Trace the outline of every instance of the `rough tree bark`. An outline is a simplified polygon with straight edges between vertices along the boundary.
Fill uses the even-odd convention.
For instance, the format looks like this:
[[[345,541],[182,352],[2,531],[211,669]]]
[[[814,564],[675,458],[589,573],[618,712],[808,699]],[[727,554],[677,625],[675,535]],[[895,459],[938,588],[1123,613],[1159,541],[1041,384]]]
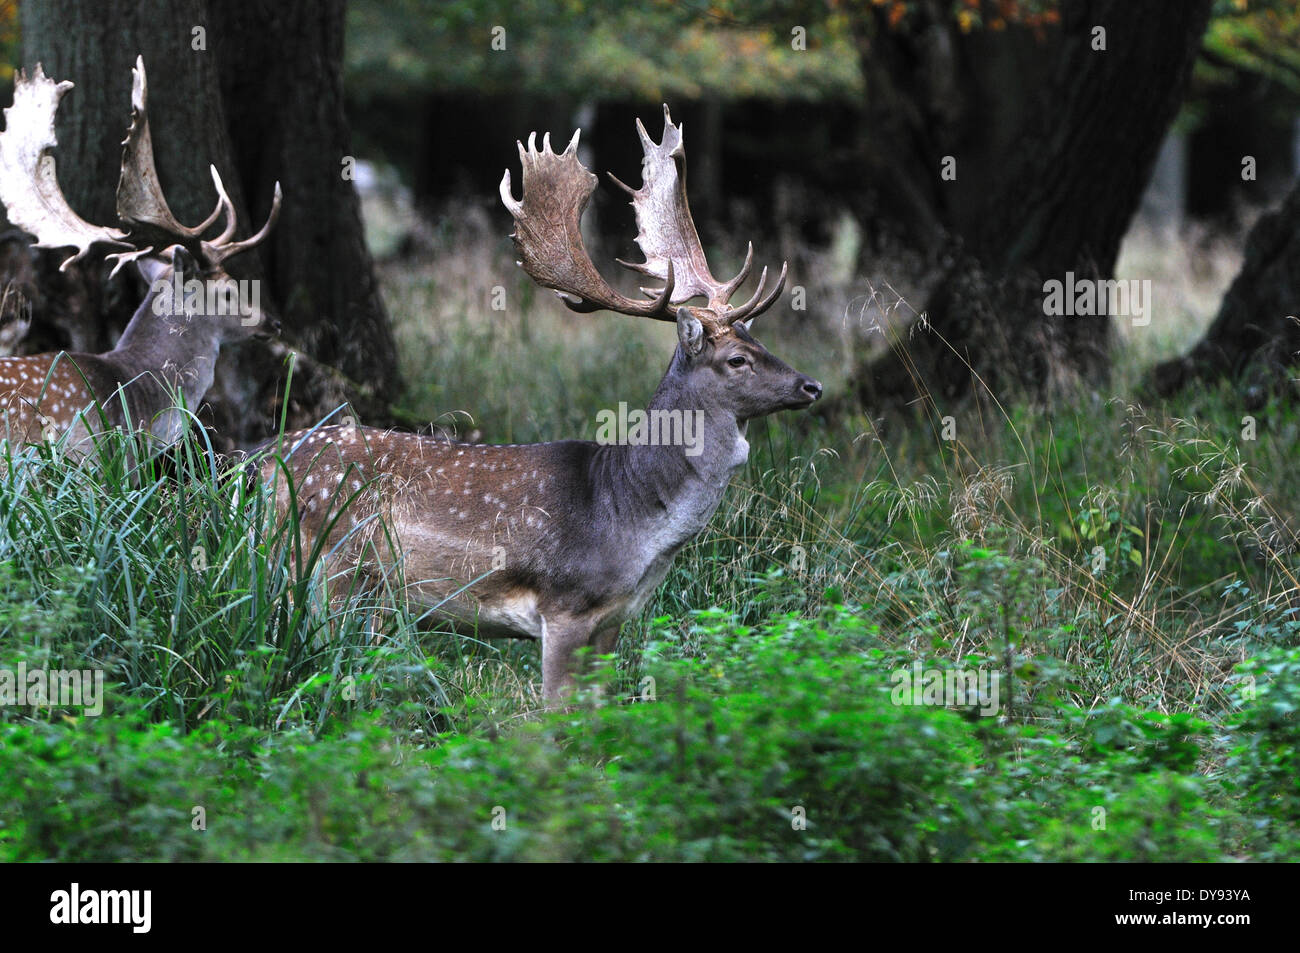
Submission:
[[[21,6],[24,59],[28,68],[42,60],[49,75],[77,83],[59,110],[59,180],[72,206],[88,220],[113,225],[120,147],[129,119],[131,68],[137,54],[143,55],[149,78],[149,109],[160,179],[172,208],[183,222],[201,221],[216,203],[207,165],[217,165],[239,213],[242,235],[260,226],[269,209],[274,182],[280,181],[285,196],[280,221],[268,243],[229,262],[233,277],[262,279],[261,301],[284,321],[284,339],[306,353],[294,375],[289,424],[307,424],[349,400],[368,421],[392,422],[387,406],[397,389],[395,348],[363,238],[358,198],[342,171],[348,140],[340,89],[344,0],[225,3],[191,0],[145,3],[126,0],[46,0]],[[33,330],[23,350],[104,349],[117,337],[142,293],[133,276],[105,289],[102,264],[59,279],[50,264],[54,254],[43,255],[27,283],[35,300]],[[223,354],[202,417],[215,429],[224,450],[247,445],[270,433],[278,422],[289,348],[284,344],[252,342]]]
[[[924,309],[934,333],[915,333],[903,347],[907,360],[892,352],[859,367],[854,387],[863,406],[873,407],[923,395],[951,401],[972,393],[976,373],[990,388],[1018,390],[1045,396],[1097,378],[1108,371],[1109,317],[1048,317],[1043,310],[1043,281],[1073,272],[1077,278],[1110,278],[1121,240],[1138,205],[1163,138],[1182,101],[1209,15],[1210,0],[1067,0],[1063,4],[1061,58],[1036,107],[1027,115],[1016,152],[1008,159],[1000,186],[989,197],[975,227],[952,250],[951,262]],[[1105,49],[1096,49],[1097,28],[1104,29]]]
[[[1203,338],[1189,354],[1156,366],[1149,382],[1155,392],[1165,397],[1193,383],[1215,377],[1230,377],[1241,383],[1250,407],[1261,403],[1269,393],[1294,388],[1289,369],[1300,350],[1300,180],[1278,208],[1260,218],[1247,237],[1243,266],[1226,293],[1215,318]]]
[[[345,0],[242,0],[236,4],[209,0],[208,12],[234,162],[247,193],[263,215],[276,180],[282,183],[284,198],[281,221],[265,254],[287,336],[317,360],[343,373],[349,383],[343,390],[366,422],[382,425],[394,422],[387,404],[397,395],[396,350],[362,230],[359,199],[346,170],[353,161],[343,103],[342,66],[345,17]],[[311,420],[339,405],[338,378],[316,373],[305,380],[294,376],[294,416]]]
[[[933,168],[950,147],[966,105],[959,58],[950,28],[951,10],[945,0],[922,0],[911,7],[911,28],[899,31],[888,25],[889,8],[873,4],[851,23],[860,66],[867,90],[861,121],[862,137],[863,179],[873,185],[874,210],[906,230],[911,243],[926,250],[936,245],[951,219],[947,193],[935,177],[916,175],[917,168]]]

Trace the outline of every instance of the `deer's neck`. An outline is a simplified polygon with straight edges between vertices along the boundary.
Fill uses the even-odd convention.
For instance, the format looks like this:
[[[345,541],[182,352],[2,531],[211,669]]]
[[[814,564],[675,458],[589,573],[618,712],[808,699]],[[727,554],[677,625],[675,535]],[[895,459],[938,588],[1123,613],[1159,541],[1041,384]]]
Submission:
[[[663,547],[672,551],[704,529],[719,505],[734,472],[746,462],[749,447],[744,434],[745,427],[733,414],[709,406],[690,386],[689,379],[677,372],[677,358],[646,409],[650,430],[656,439],[674,435],[677,439],[607,445],[598,450],[594,461],[596,481],[616,523],[625,527],[629,521],[651,531]]]
[[[220,337],[214,321],[201,315],[188,318],[171,314],[169,308],[159,315],[153,308],[156,292],[151,291],[135,314],[109,356],[118,364],[125,382],[147,378],[169,392],[182,391],[188,409],[194,410],[212,384],[220,345]]]

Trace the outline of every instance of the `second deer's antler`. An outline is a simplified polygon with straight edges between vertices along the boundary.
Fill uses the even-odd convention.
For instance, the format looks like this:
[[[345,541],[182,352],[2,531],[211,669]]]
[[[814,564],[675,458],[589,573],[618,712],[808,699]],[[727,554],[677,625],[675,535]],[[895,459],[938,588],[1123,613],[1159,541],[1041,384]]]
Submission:
[[[106,256],[117,261],[114,272],[126,262],[176,243],[186,248],[209,270],[218,268],[224,260],[263,241],[278,217],[282,196],[277,182],[267,223],[255,235],[238,242],[231,240],[238,225],[234,207],[214,166],[210,169],[218,196],[217,205],[207,219],[193,228],[184,226],[173,215],[161,189],[155,163],[147,110],[147,83],[142,58],[138,57],[133,71],[132,122],[125,140],[116,198],[117,215],[128,231],[89,224],[73,212],[58,186],[51,149],[55,148],[54,119],[61,98],[74,83],[49,80],[38,63],[30,78],[20,71],[16,76],[13,106],[5,110],[6,128],[0,135],[0,196],[11,222],[37,237],[37,247],[73,247],[78,250],[61,264],[61,269],[88,254],[96,243],[123,250]],[[209,242],[200,237],[224,214],[226,220],[221,234]]]
[[[78,251],[62,263],[61,270],[86,255],[96,243],[117,248],[130,248],[123,231],[90,224],[79,217],[68,204],[57,183],[55,158],[48,153],[58,144],[53,121],[61,98],[74,84],[69,81],[57,83],[47,77],[38,63],[30,79],[22,70],[16,72],[13,104],[4,110],[6,128],[0,135],[0,195],[11,223],[36,237],[38,247],[49,248],[74,247]]]

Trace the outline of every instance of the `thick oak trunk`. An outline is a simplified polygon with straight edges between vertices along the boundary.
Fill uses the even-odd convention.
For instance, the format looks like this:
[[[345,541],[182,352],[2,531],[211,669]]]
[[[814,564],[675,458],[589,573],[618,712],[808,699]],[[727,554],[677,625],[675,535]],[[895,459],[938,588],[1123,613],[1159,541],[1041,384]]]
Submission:
[[[288,337],[316,359],[340,371],[357,386],[350,396],[367,423],[389,424],[386,404],[397,395],[396,349],[364,239],[358,196],[346,171],[354,164],[344,109],[341,77],[345,18],[343,0],[247,0],[235,3],[212,1],[209,14],[234,161],[255,210],[264,215],[275,181],[280,181],[285,191],[281,222],[265,254]],[[328,412],[330,384],[323,377],[310,382],[321,395],[294,393],[310,408]]]
[[[1000,185],[988,198],[974,228],[951,250],[951,264],[925,305],[931,332],[916,332],[904,345],[905,361],[896,352],[860,366],[855,382],[858,397],[866,407],[915,397],[918,391],[939,399],[957,399],[978,388],[976,374],[989,388],[1047,395],[1104,376],[1108,368],[1109,317],[1045,315],[1043,285],[1050,278],[1110,278],[1122,238],[1139,203],[1162,140],[1181,103],[1209,14],[1210,0],[1067,0],[1063,6],[1061,58],[1045,91],[1023,125],[1017,150],[1008,158]]]

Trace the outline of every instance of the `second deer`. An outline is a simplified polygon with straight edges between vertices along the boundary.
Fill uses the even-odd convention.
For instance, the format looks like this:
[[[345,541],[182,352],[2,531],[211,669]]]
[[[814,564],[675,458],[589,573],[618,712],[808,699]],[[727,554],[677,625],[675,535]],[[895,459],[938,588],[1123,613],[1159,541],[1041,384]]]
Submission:
[[[488,635],[520,636],[541,640],[544,697],[554,703],[572,686],[576,651],[588,645],[603,653],[614,649],[621,624],[645,605],[682,547],[706,527],[734,474],[748,460],[747,422],[781,410],[806,408],[821,396],[822,385],[772,356],[750,333],[750,321],[773,305],[785,284],[785,266],[769,291],[765,267],[752,297],[737,307],[729,301],[751,271],[752,244],[740,273],[725,282],[712,277],[687,204],[682,127],[673,124],[665,105],[663,140],[656,144],[637,121],[644,152],[642,187],[631,193],[645,262],[628,266],[663,283],[640,300],[617,293],[600,275],[584,248],[579,221],[598,181],[577,158],[578,133],[560,156],[548,144],[518,146],[523,170],[523,201],[513,198],[509,170],[501,183],[501,198],[516,222],[514,238],[524,270],[578,313],[603,310],[676,323],[678,347],[646,411],[691,415],[700,422],[692,447],[676,442],[601,443],[571,440],[531,445],[482,446],[356,427],[328,427],[284,435],[284,459],[270,458],[263,466],[264,479],[276,482],[279,511],[295,508],[306,544],[323,543],[331,570],[381,574],[384,564],[401,563],[408,596],[444,617]],[[699,296],[706,304],[685,306]]]
[[[260,309],[240,297],[238,286],[225,270],[224,261],[263,242],[277,218],[282,198],[277,183],[268,221],[255,235],[237,242],[235,209],[214,166],[211,170],[219,201],[208,219],[191,229],[180,224],[171,212],[158,182],[147,115],[147,88],[143,62],[138,58],[133,74],[132,121],[124,146],[117,195],[117,215],[127,231],[92,225],[76,215],[60,191],[50,150],[56,145],[54,121],[60,99],[74,84],[50,80],[38,64],[31,76],[16,74],[13,106],[5,110],[6,128],[0,135],[0,195],[11,223],[37,237],[37,247],[78,249],[61,267],[90,253],[95,246],[116,250],[106,257],[118,268],[133,261],[150,289],[114,348],[103,354],[57,353],[0,359],[0,439],[15,445],[68,435],[68,446],[81,454],[91,434],[107,426],[145,430],[166,444],[177,439],[184,424],[176,405],[178,397],[194,412],[211,384],[221,344],[269,332],[274,325]],[[209,241],[200,237],[224,215],[222,231]]]

